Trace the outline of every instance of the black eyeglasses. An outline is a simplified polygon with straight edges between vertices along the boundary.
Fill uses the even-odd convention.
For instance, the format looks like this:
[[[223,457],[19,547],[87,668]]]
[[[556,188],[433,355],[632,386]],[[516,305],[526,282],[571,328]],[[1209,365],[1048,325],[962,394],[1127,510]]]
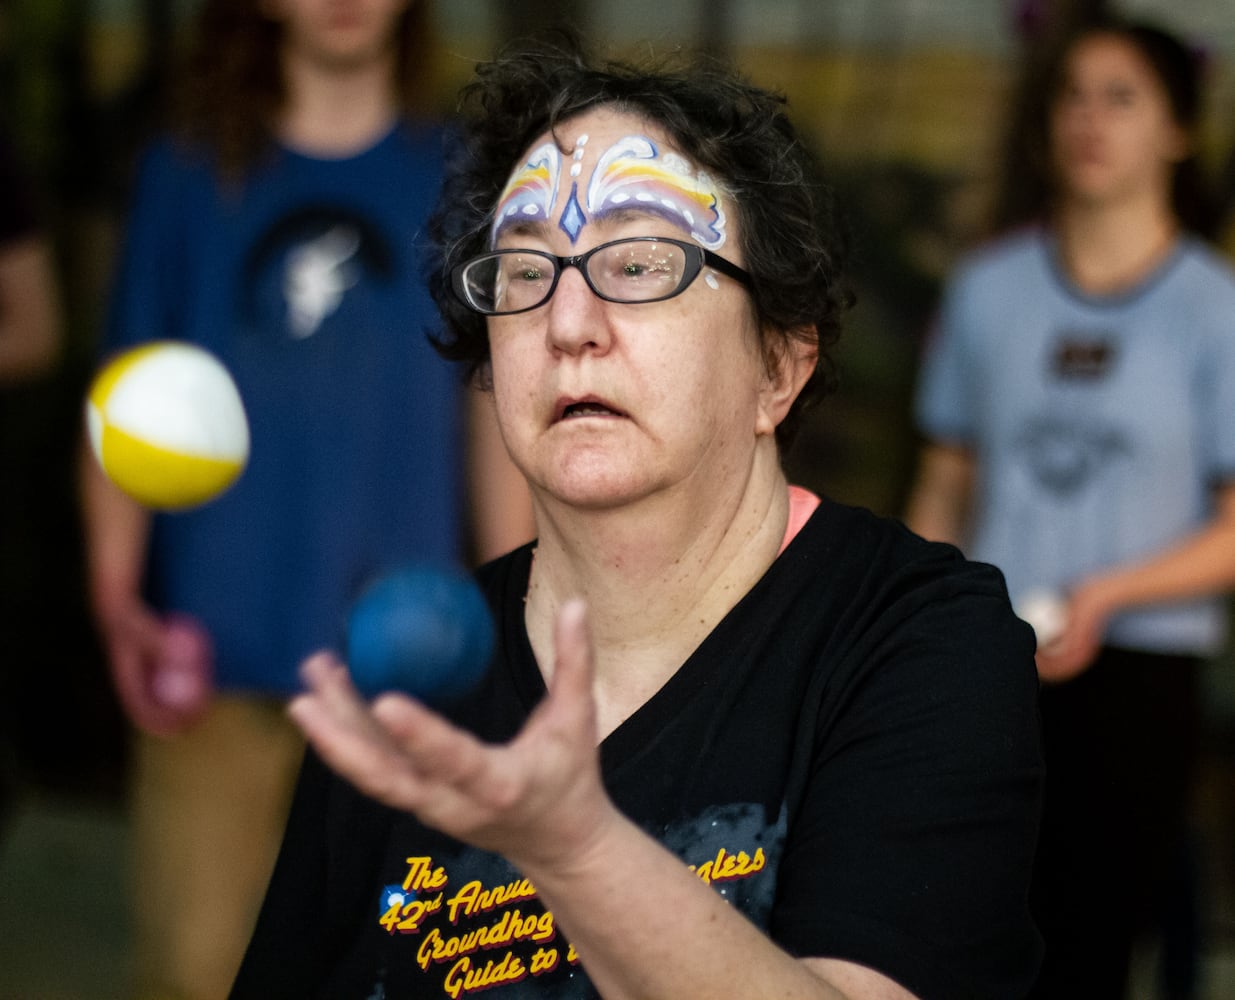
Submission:
[[[470,308],[484,315],[509,315],[532,310],[546,303],[553,294],[564,268],[577,267],[593,293],[605,301],[620,303],[651,303],[671,298],[685,291],[706,265],[750,288],[753,282],[749,273],[714,253],[690,242],[654,237],[635,237],[603,243],[580,255],[563,257],[535,250],[509,249],[489,252],[456,266],[452,271],[452,288],[459,299]]]

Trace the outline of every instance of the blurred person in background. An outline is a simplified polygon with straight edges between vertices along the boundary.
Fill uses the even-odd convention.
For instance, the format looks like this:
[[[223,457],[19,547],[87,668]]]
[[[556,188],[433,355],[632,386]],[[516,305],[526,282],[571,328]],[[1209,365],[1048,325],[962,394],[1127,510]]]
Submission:
[[[280,700],[298,688],[296,665],[309,650],[339,641],[349,603],[373,576],[399,561],[485,559],[531,537],[527,492],[501,447],[487,396],[465,392],[462,375],[438,357],[426,337],[436,318],[421,260],[425,222],[439,191],[446,146],[444,132],[426,113],[429,14],[425,3],[394,0],[206,0],[195,29],[181,118],[141,159],[102,347],[104,353],[163,337],[190,340],[217,354],[234,376],[248,412],[253,440],[249,467],[228,494],[194,511],[153,515],[118,491],[89,458],[83,461],[83,505],[88,547],[90,597],[121,704],[136,728],[132,781],[137,979],[140,996],[206,999],[225,996],[243,951],[275,854],[303,745]],[[178,702],[159,689],[158,670],[177,656],[212,674],[216,697]]]
[[[1046,595],[1056,622],[1040,621],[1037,653],[1047,765],[1046,805],[1032,901],[1048,950],[1035,997],[1113,1000],[1124,997],[1132,948],[1159,918],[1175,859],[1182,855],[1200,719],[1200,668],[1225,642],[1224,593],[1235,584],[1235,277],[1200,235],[1212,225],[1195,153],[1202,97],[1198,61],[1176,37],[1154,26],[1107,21],[1080,30],[1063,48],[1033,141],[1006,183],[1016,188],[1030,215],[964,261],[948,283],[921,374],[916,416],[927,443],[905,519],[911,528],[1003,569],[1015,604],[1030,619],[1031,595]]]

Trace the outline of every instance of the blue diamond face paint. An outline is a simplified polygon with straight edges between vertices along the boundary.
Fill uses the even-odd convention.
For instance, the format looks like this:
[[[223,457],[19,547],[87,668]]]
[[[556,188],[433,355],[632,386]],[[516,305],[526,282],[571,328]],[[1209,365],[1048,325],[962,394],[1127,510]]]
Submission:
[[[586,222],[586,218],[578,201],[577,184],[572,184],[569,199],[559,221],[559,227],[570,237],[572,245],[577,243],[579,234]]]

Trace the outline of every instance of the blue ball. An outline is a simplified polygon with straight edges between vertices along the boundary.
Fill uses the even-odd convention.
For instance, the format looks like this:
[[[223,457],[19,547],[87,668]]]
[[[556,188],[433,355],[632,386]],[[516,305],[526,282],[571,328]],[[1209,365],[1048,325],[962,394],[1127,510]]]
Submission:
[[[458,570],[412,563],[383,576],[365,590],[353,606],[348,619],[346,655],[354,683],[367,699],[388,691],[402,691],[430,705],[443,705],[467,693],[478,683],[488,667],[495,644],[494,628],[487,602],[472,577]]]

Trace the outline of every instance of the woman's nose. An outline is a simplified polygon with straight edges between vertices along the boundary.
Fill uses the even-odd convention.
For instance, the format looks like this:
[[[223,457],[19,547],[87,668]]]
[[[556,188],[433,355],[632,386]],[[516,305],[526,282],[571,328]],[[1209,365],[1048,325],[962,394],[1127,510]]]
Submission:
[[[603,352],[608,349],[611,339],[608,311],[605,303],[591,290],[579,268],[572,266],[563,269],[553,295],[547,304],[547,341],[552,350],[573,354],[588,349]]]

